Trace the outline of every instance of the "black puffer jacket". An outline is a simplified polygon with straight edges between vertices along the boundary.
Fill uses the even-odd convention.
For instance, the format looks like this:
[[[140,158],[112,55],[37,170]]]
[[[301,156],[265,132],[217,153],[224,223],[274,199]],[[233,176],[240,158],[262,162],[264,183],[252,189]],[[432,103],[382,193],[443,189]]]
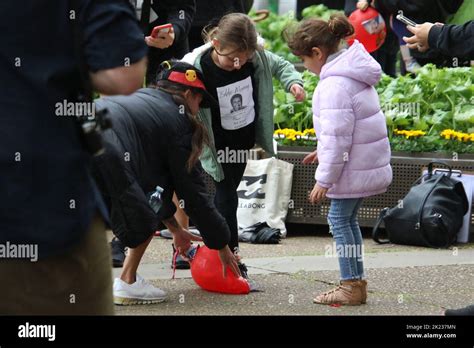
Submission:
[[[138,91],[130,96],[105,97],[96,102],[98,108],[107,108],[113,124],[112,128],[104,131],[105,154],[94,160],[93,172],[102,193],[108,204],[111,214],[111,223],[114,233],[128,247],[135,247],[145,241],[158,228],[160,221],[174,215],[176,208],[172,201],[173,191],[184,203],[184,209],[199,229],[206,245],[213,249],[221,249],[229,242],[230,232],[224,219],[217,211],[203,181],[203,171],[199,162],[189,173],[185,167],[191,151],[192,128],[187,116],[180,113],[178,107],[169,94],[160,90],[146,88]],[[148,195],[155,190],[157,185],[165,189],[162,195],[163,205],[158,214],[155,214],[148,202]]]
[[[453,56],[465,57],[471,60],[474,59],[474,21],[469,21],[462,25],[448,25],[448,24],[441,26],[436,25],[431,28],[428,39],[430,48],[447,56]]]

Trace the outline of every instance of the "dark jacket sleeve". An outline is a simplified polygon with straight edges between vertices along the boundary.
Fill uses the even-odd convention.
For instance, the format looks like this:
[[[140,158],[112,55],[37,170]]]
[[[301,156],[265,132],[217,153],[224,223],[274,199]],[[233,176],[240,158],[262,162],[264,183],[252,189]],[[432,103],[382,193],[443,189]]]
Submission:
[[[164,190],[161,196],[162,201],[162,205],[157,215],[160,221],[166,220],[170,218],[176,213],[177,209],[173,201],[172,201],[174,190],[170,190],[166,188],[164,188]]]
[[[125,59],[129,60],[131,64],[135,63],[147,55],[147,48],[143,39],[143,35],[130,4],[124,1],[102,0],[104,1],[89,1],[79,2],[83,6],[81,10],[81,26],[84,44],[85,59],[89,67],[92,72],[124,66]]]
[[[159,1],[155,1],[153,6],[155,11],[159,16],[165,14],[166,14],[166,22],[172,24],[175,32],[175,42],[180,42],[186,40],[196,11],[196,7],[195,0],[161,0]]]
[[[456,56],[470,59],[474,59],[474,21],[470,21],[462,25],[449,25],[447,24],[442,26],[434,25],[429,32],[428,41],[430,48],[448,56]]]
[[[187,169],[187,161],[191,152],[191,134],[177,134],[170,136],[169,143],[167,149],[168,164],[174,189],[179,199],[183,202],[185,211],[198,228],[206,246],[212,249],[220,249],[226,246],[230,239],[230,231],[225,220],[218,212],[213,202],[212,196],[208,192],[203,177],[203,171],[199,162],[192,169],[189,173]]]
[[[98,156],[93,157],[92,168],[92,173],[104,198],[108,204],[112,229],[114,233],[126,246],[134,248],[146,241],[158,227],[159,220],[149,204],[147,196],[140,185],[135,171],[132,167],[130,162],[124,161],[124,153],[130,153],[131,158],[138,158],[139,154],[134,149],[134,142],[128,131],[131,127],[131,117],[119,101],[127,96],[102,98],[95,101],[98,109],[107,108],[112,116],[112,128],[105,130],[102,134],[102,138],[105,152]]]
[[[242,1],[243,5],[243,12],[246,14],[248,14],[253,6],[254,4],[254,0],[244,0]]]

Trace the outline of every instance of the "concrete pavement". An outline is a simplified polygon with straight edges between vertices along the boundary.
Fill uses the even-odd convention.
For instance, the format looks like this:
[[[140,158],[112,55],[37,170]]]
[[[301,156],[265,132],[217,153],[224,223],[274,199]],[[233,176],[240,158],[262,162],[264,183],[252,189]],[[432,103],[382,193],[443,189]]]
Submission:
[[[190,277],[190,271],[176,270],[176,280],[171,280],[172,271],[170,267],[171,253],[171,241],[158,238],[153,240],[138,272],[154,284],[168,292],[168,301],[156,305],[116,307],[117,314],[122,315],[393,315],[440,315],[445,308],[457,308],[474,303],[474,244],[459,245],[449,250],[443,250],[391,245],[377,245],[368,238],[365,239],[364,261],[369,283],[369,297],[367,305],[356,307],[330,307],[312,304],[312,298],[318,293],[329,289],[337,283],[339,275],[337,258],[331,254],[333,239],[325,235],[310,236],[304,235],[287,237],[280,245],[261,245],[241,244],[242,253],[252,279],[256,281],[263,291],[240,296],[209,293],[199,288]],[[118,276],[120,269],[114,269],[114,275]]]

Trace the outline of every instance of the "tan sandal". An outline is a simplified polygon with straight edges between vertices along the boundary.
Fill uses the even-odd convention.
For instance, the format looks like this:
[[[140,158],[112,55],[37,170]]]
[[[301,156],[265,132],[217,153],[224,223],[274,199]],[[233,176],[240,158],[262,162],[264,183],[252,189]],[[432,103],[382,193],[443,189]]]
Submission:
[[[351,280],[347,281],[341,281],[340,285],[336,288],[319,295],[312,301],[317,304],[330,305],[335,304],[346,305],[350,305],[354,306],[363,304],[364,297],[363,294],[363,283],[358,280]]]
[[[367,280],[363,279],[364,280],[360,280],[361,284],[361,289],[362,297],[361,302],[362,304],[366,304],[367,300]]]

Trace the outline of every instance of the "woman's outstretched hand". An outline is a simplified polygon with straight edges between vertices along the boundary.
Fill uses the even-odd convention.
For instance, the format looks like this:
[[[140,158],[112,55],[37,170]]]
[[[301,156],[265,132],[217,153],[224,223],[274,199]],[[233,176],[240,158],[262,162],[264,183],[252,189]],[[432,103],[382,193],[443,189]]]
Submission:
[[[241,277],[241,273],[238,267],[237,257],[233,254],[229,247],[230,246],[225,246],[225,247],[219,250],[218,249],[219,257],[220,259],[222,264],[223,270],[223,275],[225,279],[227,271],[227,266],[229,266],[232,271],[237,277]]]
[[[180,227],[180,228],[174,230],[170,230],[173,236],[173,243],[176,249],[181,256],[188,261],[186,253],[189,249],[191,245],[191,241],[202,241],[201,237],[194,235],[186,229]]]
[[[178,253],[182,256],[187,260],[186,253],[191,245],[191,241],[202,241],[201,237],[194,235],[190,232],[182,227],[173,216],[168,219],[163,221],[163,222],[172,234],[173,238],[173,243]]]

